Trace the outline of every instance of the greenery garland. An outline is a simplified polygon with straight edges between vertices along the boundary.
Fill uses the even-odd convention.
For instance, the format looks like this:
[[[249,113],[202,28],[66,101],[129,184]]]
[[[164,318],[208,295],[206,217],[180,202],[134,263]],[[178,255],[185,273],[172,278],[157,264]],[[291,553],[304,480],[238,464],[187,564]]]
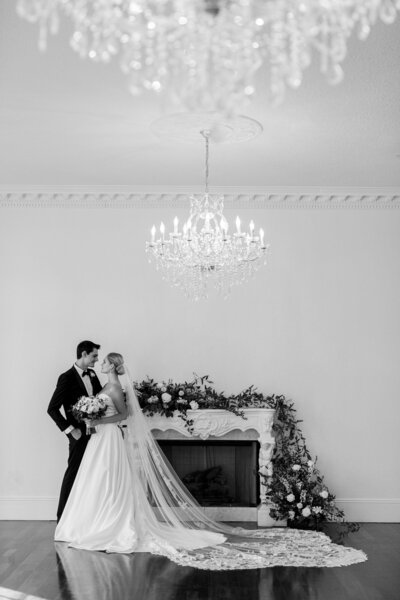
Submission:
[[[219,393],[212,387],[212,382],[207,375],[200,377],[194,373],[194,378],[191,382],[175,383],[171,380],[158,383],[149,377],[139,383],[134,383],[143,412],[149,415],[160,414],[166,417],[180,416],[183,420],[189,431],[193,433],[193,421],[187,413],[188,410],[214,409],[225,409],[245,419],[244,408],[267,408],[275,410],[273,428],[275,439],[275,445],[272,459],[273,469],[272,476],[261,474],[269,491],[267,497],[273,506],[270,511],[270,516],[277,521],[286,520],[289,527],[312,529],[321,529],[325,523],[334,521],[344,526],[341,536],[350,531],[357,531],[359,524],[345,522],[345,513],[336,506],[335,497],[326,486],[323,478],[316,466],[317,458],[312,459],[299,425],[302,421],[297,419],[294,404],[282,395],[264,396],[253,385],[236,395],[226,396],[223,392]]]

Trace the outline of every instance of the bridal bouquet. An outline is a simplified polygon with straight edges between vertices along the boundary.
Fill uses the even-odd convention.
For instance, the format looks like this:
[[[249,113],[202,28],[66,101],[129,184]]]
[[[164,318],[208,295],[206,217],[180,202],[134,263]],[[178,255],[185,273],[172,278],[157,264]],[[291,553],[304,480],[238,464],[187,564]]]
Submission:
[[[72,406],[72,412],[77,421],[81,422],[82,421],[89,420],[90,421],[98,419],[104,416],[107,409],[107,405],[104,399],[100,398],[96,396],[82,396],[77,403]],[[86,422],[86,430],[88,434],[90,431],[90,427]]]

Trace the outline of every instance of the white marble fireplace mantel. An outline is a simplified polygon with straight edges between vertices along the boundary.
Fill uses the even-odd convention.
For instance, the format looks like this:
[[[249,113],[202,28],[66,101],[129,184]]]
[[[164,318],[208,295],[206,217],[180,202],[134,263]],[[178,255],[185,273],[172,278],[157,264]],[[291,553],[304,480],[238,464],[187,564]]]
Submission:
[[[156,439],[163,440],[180,440],[187,439],[200,440],[256,440],[260,443],[259,456],[259,467],[260,503],[258,507],[208,507],[204,509],[209,516],[217,520],[236,521],[257,521],[259,526],[272,526],[277,524],[269,515],[270,505],[266,498],[267,489],[261,475],[272,475],[272,455],[275,442],[272,432],[274,409],[252,408],[243,409],[245,419],[229,411],[218,409],[187,410],[187,417],[193,421],[193,434],[189,431],[177,410],[173,417],[166,417],[156,413],[152,416],[146,415],[150,422],[150,426]]]

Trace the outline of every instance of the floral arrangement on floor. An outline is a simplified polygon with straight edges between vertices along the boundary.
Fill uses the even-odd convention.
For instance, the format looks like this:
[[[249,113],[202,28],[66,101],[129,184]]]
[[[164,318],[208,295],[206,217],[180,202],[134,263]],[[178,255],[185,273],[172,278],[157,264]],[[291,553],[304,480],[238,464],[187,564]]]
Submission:
[[[359,523],[346,523],[344,511],[338,508],[335,502],[335,495],[328,489],[323,477],[316,466],[317,458],[313,459],[307,447],[306,442],[299,425],[302,421],[297,419],[293,402],[289,401],[283,396],[275,396],[270,407],[275,409],[274,426],[275,444],[273,458],[273,474],[268,480],[268,498],[274,505],[270,512],[271,517],[277,520],[287,520],[288,526],[311,529],[321,529],[328,521],[342,524],[342,532],[338,534],[342,538],[347,533],[359,530]]]
[[[282,395],[265,396],[251,386],[238,394],[227,396],[222,392],[218,393],[212,386],[208,376],[199,377],[195,373],[192,382],[175,383],[171,380],[159,383],[149,378],[139,383],[134,384],[143,413],[151,416],[157,413],[169,417],[178,416],[183,419],[189,431],[193,431],[193,421],[187,411],[206,409],[225,409],[245,419],[244,408],[269,408],[275,411],[273,430],[275,437],[274,453],[272,458],[273,472],[271,476],[262,474],[269,490],[267,497],[273,505],[269,516],[278,521],[286,520],[289,527],[320,529],[325,523],[334,521],[343,525],[346,532],[355,531],[360,527],[357,523],[346,523],[344,512],[336,506],[335,497],[324,483],[324,479],[316,466],[317,459],[312,459],[299,425],[293,402],[289,401]]]

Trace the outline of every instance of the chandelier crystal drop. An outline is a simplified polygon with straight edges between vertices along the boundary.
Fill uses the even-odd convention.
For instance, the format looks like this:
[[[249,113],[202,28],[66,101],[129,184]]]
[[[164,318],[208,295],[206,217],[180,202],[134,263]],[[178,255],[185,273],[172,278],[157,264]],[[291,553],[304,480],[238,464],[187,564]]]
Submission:
[[[400,8],[400,0],[18,0],[17,7],[18,13],[29,21],[40,23],[39,47],[44,50],[47,44],[48,33],[57,34],[61,13],[73,22],[71,46],[81,57],[108,64],[117,55],[121,69],[129,78],[130,91],[135,95],[145,90],[164,93],[182,107],[191,110],[237,112],[256,91],[255,73],[262,68],[266,69],[271,99],[276,103],[282,101],[287,87],[297,88],[301,85],[304,71],[311,63],[314,54],[319,55],[320,69],[330,83],[339,83],[343,77],[342,63],[346,55],[348,38],[355,32],[360,40],[366,40],[372,27],[379,19],[388,24],[393,23]]]
[[[208,164],[210,131],[200,131],[205,139],[206,150],[205,157],[205,192],[202,196],[194,195],[190,197],[191,204],[190,215],[180,231],[178,217],[173,220],[174,230],[167,236],[164,223],[159,226],[160,236],[156,241],[156,228],[153,224],[151,231],[151,241],[146,243],[146,249],[150,262],[154,262],[157,269],[161,271],[163,278],[172,285],[181,288],[189,299],[196,300],[207,298],[211,287],[215,287],[224,297],[228,297],[232,286],[240,284],[248,280],[266,260],[268,246],[264,242],[264,230],[260,229],[257,236],[253,219],[249,224],[249,232],[242,231],[240,217],[236,218],[236,233],[228,234],[229,225],[223,213],[224,196],[210,195],[208,185],[209,166]]]

